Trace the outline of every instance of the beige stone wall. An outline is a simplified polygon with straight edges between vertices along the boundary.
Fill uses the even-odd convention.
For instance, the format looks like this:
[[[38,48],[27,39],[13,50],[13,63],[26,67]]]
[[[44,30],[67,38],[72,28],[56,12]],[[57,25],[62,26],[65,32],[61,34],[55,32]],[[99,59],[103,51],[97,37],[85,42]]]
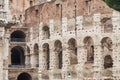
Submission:
[[[87,80],[91,80],[96,79],[94,80],[107,79],[113,78],[116,79],[120,79],[119,72],[119,41],[120,43],[119,36],[120,36],[119,31],[120,31],[119,27],[120,15],[118,12],[114,11],[108,7],[100,0],[93,0],[86,2],[88,1],[82,0],[63,0],[59,1],[59,0],[46,3],[42,3],[42,4],[29,7],[29,1],[27,0],[20,1],[16,0],[17,1],[10,2],[11,17],[12,16],[16,15],[16,16],[20,17],[20,15],[24,15],[24,10],[26,10],[25,13],[25,21],[23,17],[21,22],[25,22],[25,26],[17,26],[19,31],[20,30],[24,32],[27,36],[26,35],[27,42],[13,42],[9,44],[10,45],[9,52],[12,48],[10,47],[20,46],[24,48],[25,63],[25,67],[21,68],[22,67],[14,68],[13,69],[8,67],[9,71],[8,74],[9,79],[14,80],[18,77],[20,73],[24,72],[29,73],[33,78],[31,79],[42,80],[46,79],[55,80],[61,79],[66,80],[83,80],[83,79]],[[11,27],[9,35],[13,32],[14,32],[14,28],[12,28]],[[8,44],[7,43],[5,49],[8,49]],[[24,27],[25,28],[29,31],[24,31]],[[6,37],[6,42],[10,42],[9,41]],[[10,53],[9,55],[4,55],[10,57],[11,57]],[[37,74],[32,74],[31,75],[32,71]],[[106,55],[108,57],[105,59]],[[7,60],[11,62],[9,57],[10,60]],[[104,62],[107,61],[108,59],[108,62]],[[37,47],[34,46],[37,45]]]
[[[58,4],[59,5],[55,5],[54,1],[53,3],[46,3],[39,6],[36,6],[30,9],[26,10],[26,23],[28,27],[32,27],[32,25],[39,24],[39,39],[36,37],[37,38],[32,40],[34,41],[28,43],[28,45],[32,43],[33,44],[35,44],[36,40],[39,40],[39,46],[40,51],[39,58],[39,68],[40,70],[39,79],[44,78],[48,76],[51,80],[56,79],[62,79],[60,78],[66,79],[70,78],[74,80],[78,78],[81,79],[87,79],[85,80],[92,79],[96,79],[96,80],[100,79],[111,78],[112,76],[116,76],[117,62],[119,62],[115,56],[115,55],[119,54],[113,50],[118,48],[114,45],[119,43],[120,42],[116,42],[116,35],[120,36],[119,35],[117,31],[119,31],[119,30],[115,28],[115,24],[119,24],[116,21],[117,17],[115,20],[115,15],[116,13],[118,17],[119,15],[116,11],[112,12],[112,10],[105,5],[102,1],[97,1],[95,0],[90,3],[85,3],[87,2],[83,1],[76,0],[76,8],[74,3],[73,5],[74,1],[70,1],[68,2],[67,0],[62,2],[62,7]],[[58,67],[57,60],[58,62],[57,54],[55,51],[54,43],[58,40],[60,40],[62,44],[62,54],[63,60],[62,69],[58,69],[57,65]],[[72,38],[74,38],[76,42],[77,51],[77,55],[76,60],[77,58],[78,63],[74,65],[71,64],[71,57],[74,61],[75,60],[73,56],[72,58],[71,55],[74,56],[72,51],[69,48],[68,41]],[[84,41],[86,37],[91,37],[92,41],[92,45],[94,46],[94,63],[88,62],[87,61],[87,55],[90,54],[91,50],[89,50],[89,46],[90,45],[85,43],[84,42]],[[45,58],[42,45],[46,43],[49,45],[50,63],[50,70],[45,70],[47,65],[46,64]],[[113,66],[114,67],[105,69],[104,66],[104,59],[106,55],[110,55],[112,57],[113,61]],[[103,48],[101,47],[103,46],[101,42],[104,37],[109,37],[112,41],[112,47],[111,49]],[[50,38],[44,39],[45,38],[43,37],[47,35],[47,33],[42,34],[44,33],[43,27],[45,26],[49,27]],[[37,12],[33,11],[36,9],[40,9],[39,15],[38,13],[39,17],[32,16],[31,20],[28,16],[33,15]],[[101,21],[105,19],[104,18],[108,18],[108,23],[107,21],[106,23],[107,19],[105,21],[105,26]],[[108,28],[104,27],[107,26],[107,25],[112,26]],[[85,45],[86,46],[87,44],[88,48],[86,49]],[[80,5],[79,3],[83,4],[85,5]],[[52,6],[53,10],[50,10]],[[28,12],[32,10],[32,13]],[[102,4],[98,6],[97,4],[101,4],[100,3]]]

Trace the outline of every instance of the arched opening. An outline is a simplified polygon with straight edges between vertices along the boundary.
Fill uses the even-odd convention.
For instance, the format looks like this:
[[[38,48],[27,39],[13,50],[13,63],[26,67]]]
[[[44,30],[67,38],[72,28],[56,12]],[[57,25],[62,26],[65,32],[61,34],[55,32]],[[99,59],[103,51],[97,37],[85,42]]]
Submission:
[[[15,31],[11,34],[11,41],[20,42],[25,42],[25,37],[26,37],[25,33],[19,30]]]
[[[23,48],[19,46],[16,46],[12,48],[11,51],[11,65],[24,65],[25,64],[25,60],[24,49]]]
[[[74,64],[78,64],[77,57],[77,44],[75,39],[74,38],[70,38],[72,39],[69,39],[68,44],[68,49],[70,53],[70,61],[71,65]]]
[[[38,67],[39,67],[39,48],[38,44],[35,44],[34,47],[34,56],[35,66]]]
[[[89,37],[85,37],[84,41],[82,42],[84,42],[84,46],[87,52],[87,62],[91,62],[89,63],[94,62],[94,46],[93,39],[92,38],[88,36]]]
[[[56,49],[54,49],[56,57],[56,64],[60,70],[61,68],[62,70],[62,64],[63,64],[62,60],[63,62],[62,57],[62,45],[61,41],[57,40],[56,40],[54,44],[54,48]]]
[[[109,53],[113,52],[112,51],[112,40],[108,37],[104,37],[101,41],[102,49],[103,49],[110,52]]]
[[[48,26],[44,26],[42,29],[42,33],[43,39],[49,39],[50,38],[50,34],[49,27]]]
[[[105,56],[104,59],[104,69],[111,68],[112,68],[113,64],[113,61],[111,56],[112,54],[113,49],[112,48],[112,42],[111,38],[107,37],[104,37],[101,41],[101,43],[102,47],[101,45],[103,54]]]
[[[22,73],[18,76],[17,80],[32,80],[32,77],[27,73]]]
[[[105,17],[102,19],[101,20],[103,27],[104,34],[105,33],[109,33],[113,32],[113,28],[112,19],[108,17]]]
[[[50,44],[47,43],[43,44],[42,48],[43,46],[43,52],[45,59],[46,67],[48,71],[50,67],[50,56],[49,49],[49,45]]]
[[[113,61],[111,56],[110,55],[106,55],[104,59],[104,67],[105,69],[110,68],[113,66]]]

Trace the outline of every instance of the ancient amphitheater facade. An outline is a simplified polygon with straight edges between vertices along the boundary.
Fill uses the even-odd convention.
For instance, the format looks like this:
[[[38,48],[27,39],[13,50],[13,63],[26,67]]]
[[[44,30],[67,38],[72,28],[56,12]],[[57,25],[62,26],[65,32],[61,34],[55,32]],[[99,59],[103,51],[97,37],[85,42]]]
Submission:
[[[53,0],[37,5],[31,5],[22,13],[23,9],[20,8],[21,12],[14,9],[15,5],[12,5],[9,11],[11,14],[11,16],[15,23],[12,23],[8,25],[3,26],[0,28],[1,32],[1,36],[0,40],[2,42],[0,46],[1,54],[0,58],[1,60],[0,71],[1,69],[0,75],[3,76],[0,80],[119,80],[120,78],[120,40],[120,13],[109,8],[103,1],[99,0]],[[30,0],[30,4],[32,3]],[[13,4],[12,2],[9,4]]]

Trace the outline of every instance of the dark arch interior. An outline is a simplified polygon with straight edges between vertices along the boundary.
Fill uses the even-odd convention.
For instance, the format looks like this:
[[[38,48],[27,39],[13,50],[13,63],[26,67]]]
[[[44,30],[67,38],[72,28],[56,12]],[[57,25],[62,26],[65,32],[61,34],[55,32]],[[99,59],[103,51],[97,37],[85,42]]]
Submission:
[[[62,51],[60,51],[59,55],[58,53],[59,61],[59,69],[63,68],[62,67],[62,63],[63,65],[62,60]]]
[[[36,55],[39,54],[39,49],[38,44],[35,44],[34,47],[34,52]]]
[[[83,42],[84,44],[84,46],[87,51],[87,63],[94,63],[94,44],[93,40],[90,36],[86,36],[88,37],[85,37]]]
[[[49,29],[49,27],[45,26],[42,28],[44,31],[48,31]]]
[[[68,41],[69,49],[74,50],[76,49],[76,40],[73,38],[72,38]]]
[[[17,80],[32,80],[31,76],[27,73],[23,73],[19,75]]]
[[[72,39],[69,39],[68,44],[68,48],[70,51],[70,61],[71,65],[74,64],[78,64],[77,55],[77,45],[75,44],[77,44],[75,39],[74,38],[70,38]]]
[[[21,42],[25,42],[25,37],[26,37],[24,33],[24,32],[18,30],[18,31],[13,32],[11,35],[11,41]]]
[[[58,53],[57,56],[58,54],[58,68],[61,69],[62,67],[62,63],[63,65],[62,60],[62,45],[61,41],[57,40],[56,42],[55,40],[54,48],[55,46],[55,51],[59,52]]]
[[[113,66],[113,61],[111,56],[110,55],[106,55],[104,59],[104,67],[105,69],[110,68]]]
[[[43,33],[43,39],[47,39],[50,38],[50,34],[49,27],[48,26],[44,26],[42,29]]]
[[[17,46],[13,48],[12,47],[11,54],[11,64],[14,65],[24,65],[25,64],[25,60],[24,51],[22,47],[18,46]]]

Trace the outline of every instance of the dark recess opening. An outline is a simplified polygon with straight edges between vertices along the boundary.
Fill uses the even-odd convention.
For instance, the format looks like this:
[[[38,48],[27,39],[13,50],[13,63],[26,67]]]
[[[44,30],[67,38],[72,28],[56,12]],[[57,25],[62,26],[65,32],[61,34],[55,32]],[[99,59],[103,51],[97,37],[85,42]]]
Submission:
[[[23,73],[19,75],[17,80],[32,80],[31,76],[27,73]]]
[[[11,54],[11,64],[14,65],[24,65],[25,64],[25,60],[24,51],[22,47],[18,46],[17,46],[13,48],[12,47]]]
[[[25,37],[26,37],[24,33],[25,32],[23,32],[19,30],[18,31],[14,31],[11,35],[11,41],[20,42],[25,42]]]

